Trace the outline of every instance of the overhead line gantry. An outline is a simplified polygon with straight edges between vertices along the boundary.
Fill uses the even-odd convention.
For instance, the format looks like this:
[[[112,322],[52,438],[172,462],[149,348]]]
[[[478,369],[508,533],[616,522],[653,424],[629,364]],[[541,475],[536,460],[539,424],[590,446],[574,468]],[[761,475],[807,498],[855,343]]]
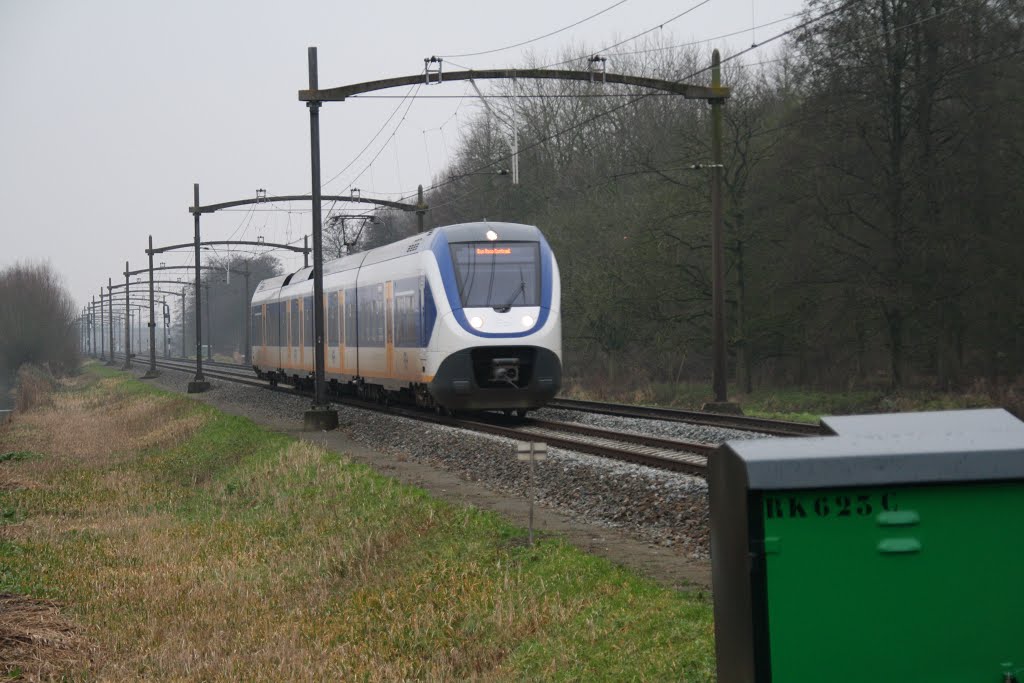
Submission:
[[[730,89],[721,85],[719,52],[714,50],[712,60],[712,84],[708,86],[606,72],[604,58],[594,57],[590,62],[601,64],[601,70],[513,69],[470,70],[442,73],[442,59],[436,57],[424,58],[425,70],[417,74],[323,89],[319,88],[316,46],[307,49],[309,88],[298,91],[298,100],[306,103],[310,113],[310,127],[313,245],[315,372],[314,410],[306,413],[306,427],[332,428],[337,426],[337,412],[331,410],[326,400],[323,335],[324,329],[322,263],[322,236],[319,109],[324,102],[339,102],[360,94],[398,87],[456,81],[533,79],[620,84],[676,94],[688,99],[705,100],[712,105],[712,161],[711,165],[712,240],[713,382],[717,405],[726,403],[724,312],[724,262],[722,201],[721,107],[730,94]],[[421,186],[419,192],[420,204],[423,196]]]

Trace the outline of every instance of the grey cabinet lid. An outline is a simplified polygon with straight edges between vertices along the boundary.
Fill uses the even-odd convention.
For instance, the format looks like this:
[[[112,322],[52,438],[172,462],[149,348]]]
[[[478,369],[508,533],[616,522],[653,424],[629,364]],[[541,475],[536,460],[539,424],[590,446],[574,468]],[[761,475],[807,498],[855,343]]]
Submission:
[[[821,421],[836,435],[810,438],[780,438],[727,442],[717,455],[738,458],[740,467],[745,469],[749,489],[762,490],[940,482],[1024,479],[1024,423],[1002,409],[985,409],[877,415],[825,417]]]

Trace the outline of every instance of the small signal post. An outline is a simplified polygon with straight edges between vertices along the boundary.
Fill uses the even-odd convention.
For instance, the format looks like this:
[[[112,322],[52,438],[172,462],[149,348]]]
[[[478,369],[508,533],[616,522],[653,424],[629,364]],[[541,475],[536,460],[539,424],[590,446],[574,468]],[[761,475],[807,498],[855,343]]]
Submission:
[[[529,509],[529,531],[528,541],[530,546],[534,546],[534,535],[533,531],[535,488],[535,462],[547,460],[547,444],[542,442],[516,442],[517,461],[529,462],[529,483],[528,487]]]

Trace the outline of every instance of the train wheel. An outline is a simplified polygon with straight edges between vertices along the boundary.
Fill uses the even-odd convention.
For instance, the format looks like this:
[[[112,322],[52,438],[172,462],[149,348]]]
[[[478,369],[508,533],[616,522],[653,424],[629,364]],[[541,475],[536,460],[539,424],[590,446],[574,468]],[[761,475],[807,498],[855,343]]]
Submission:
[[[527,409],[518,409],[514,412],[516,412],[516,416],[521,419],[525,419],[527,417],[528,411]]]

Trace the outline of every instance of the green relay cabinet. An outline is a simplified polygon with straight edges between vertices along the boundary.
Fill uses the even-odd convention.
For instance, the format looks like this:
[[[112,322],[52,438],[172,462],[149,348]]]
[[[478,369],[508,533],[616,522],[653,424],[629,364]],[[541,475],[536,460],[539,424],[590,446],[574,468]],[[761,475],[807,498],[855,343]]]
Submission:
[[[1002,409],[823,418],[832,436],[729,441],[709,461],[709,473],[716,651],[719,683],[1024,683],[1024,424]]]

